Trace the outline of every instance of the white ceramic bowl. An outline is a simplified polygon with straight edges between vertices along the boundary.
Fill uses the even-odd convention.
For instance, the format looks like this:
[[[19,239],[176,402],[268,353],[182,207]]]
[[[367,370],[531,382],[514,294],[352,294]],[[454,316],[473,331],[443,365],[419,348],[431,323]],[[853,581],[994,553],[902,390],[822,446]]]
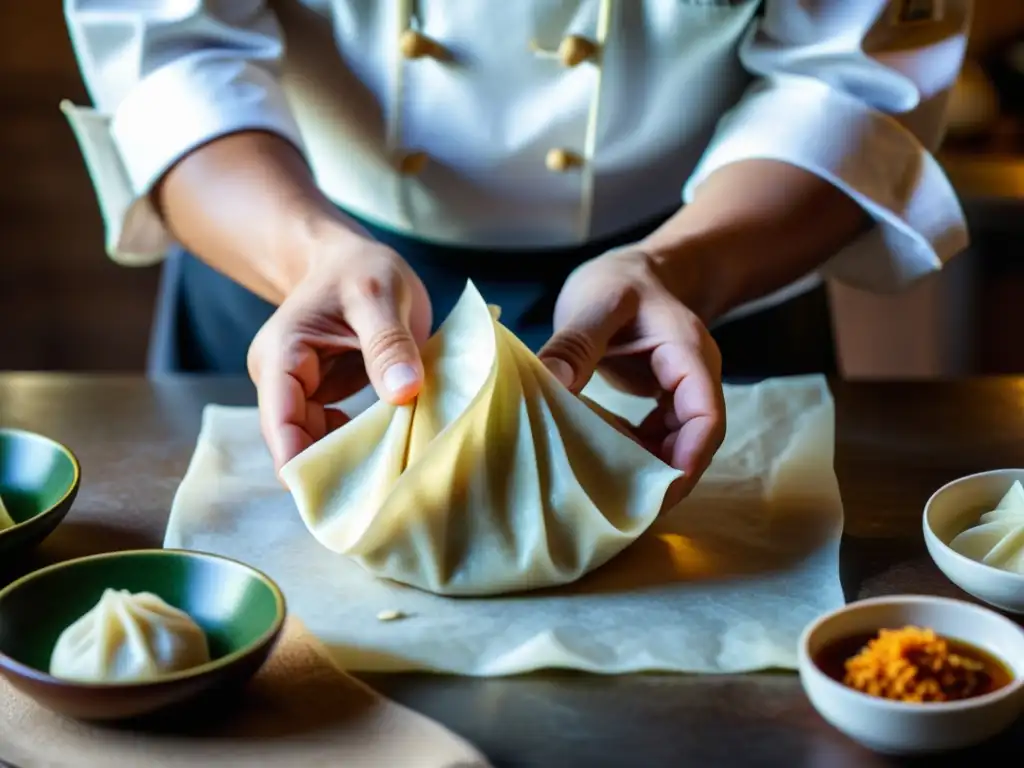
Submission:
[[[1002,610],[1024,615],[1024,576],[999,569],[961,555],[949,547],[949,542],[967,528],[977,523],[979,515],[994,508],[1016,480],[1024,481],[1024,469],[1002,469],[971,475],[948,483],[933,494],[925,506],[923,525],[924,538],[929,554],[941,571],[955,584],[968,593]]]
[[[942,752],[978,744],[1008,727],[1024,709],[1024,630],[1014,622],[989,609],[971,603],[939,597],[906,595],[856,601],[814,622],[803,632],[799,652],[800,680],[813,706],[827,722],[854,740],[875,751],[888,754],[914,755]],[[931,628],[941,635],[968,643],[1003,661],[1013,673],[1013,681],[1002,689],[976,698],[947,703],[904,703],[879,698],[853,690],[825,674],[814,660],[826,645],[844,638],[910,625]]]

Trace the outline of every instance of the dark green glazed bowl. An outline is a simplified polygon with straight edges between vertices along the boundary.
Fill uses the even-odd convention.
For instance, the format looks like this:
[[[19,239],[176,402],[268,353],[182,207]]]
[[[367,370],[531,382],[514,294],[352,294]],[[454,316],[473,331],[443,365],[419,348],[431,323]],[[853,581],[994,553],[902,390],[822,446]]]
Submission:
[[[68,448],[49,438],[30,432],[13,429],[0,429],[0,496],[15,526],[0,531],[0,565],[29,552],[48,537],[68,513],[78,492],[81,478],[80,466],[75,456]]]
[[[187,551],[154,549],[108,553],[65,562],[31,573],[0,591],[0,673],[15,687],[45,707],[71,717],[95,721],[119,721],[160,715],[202,696],[240,688],[260,669],[270,654],[282,630],[286,612],[284,596],[271,579],[247,565],[215,555]],[[95,606],[106,588],[152,593],[189,614],[206,633],[212,658],[210,663],[151,681],[132,683],[83,683],[55,678],[48,673],[51,653],[62,631]]]

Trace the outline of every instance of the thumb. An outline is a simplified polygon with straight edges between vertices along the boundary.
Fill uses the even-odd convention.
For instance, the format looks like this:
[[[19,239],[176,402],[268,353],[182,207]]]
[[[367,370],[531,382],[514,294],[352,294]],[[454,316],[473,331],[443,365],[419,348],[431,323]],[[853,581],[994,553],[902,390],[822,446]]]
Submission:
[[[376,392],[381,399],[396,405],[411,402],[419,393],[423,380],[423,366],[418,347],[409,325],[409,301],[399,301],[398,288],[394,291],[361,298],[346,307],[345,317],[359,341],[367,374]]]
[[[551,372],[568,388],[574,392],[579,392],[589,380],[604,356],[613,337],[630,320],[621,301],[610,307],[602,302],[595,302],[574,315],[556,332],[539,353],[539,357]]]

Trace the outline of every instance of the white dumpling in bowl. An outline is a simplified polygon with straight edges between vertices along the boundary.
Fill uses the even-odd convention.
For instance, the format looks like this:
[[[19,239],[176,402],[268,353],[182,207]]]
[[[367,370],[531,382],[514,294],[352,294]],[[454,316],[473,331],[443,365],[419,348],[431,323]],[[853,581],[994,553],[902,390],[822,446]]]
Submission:
[[[1011,530],[1007,532],[983,558],[984,563],[1000,569],[1024,575],[1024,524],[1018,524]]]
[[[611,425],[607,411],[564,388],[527,347],[502,325],[471,282],[450,314],[422,351],[426,380],[414,404],[394,407],[382,400],[284,465],[281,472],[305,524],[319,542],[334,552],[351,558],[370,573],[434,593],[449,595],[494,595],[568,584],[610,560],[637,539],[658,517],[670,486],[682,475]]]
[[[997,505],[995,509],[982,515],[979,522],[983,524],[1004,521],[1009,521],[1024,525],[1024,488],[1019,480],[1015,482]]]
[[[16,524],[9,514],[4,504],[2,496],[0,496],[0,531],[13,527]]]
[[[1000,569],[1024,575],[1024,523],[1007,520],[985,523],[969,528],[954,538],[950,543],[950,547],[955,551],[969,558]]]
[[[145,682],[202,665],[211,660],[207,638],[203,630],[188,614],[170,605],[158,596],[149,592],[133,593],[126,590],[106,589],[96,606],[66,629],[58,639],[51,656],[50,674],[63,679],[97,683]]]

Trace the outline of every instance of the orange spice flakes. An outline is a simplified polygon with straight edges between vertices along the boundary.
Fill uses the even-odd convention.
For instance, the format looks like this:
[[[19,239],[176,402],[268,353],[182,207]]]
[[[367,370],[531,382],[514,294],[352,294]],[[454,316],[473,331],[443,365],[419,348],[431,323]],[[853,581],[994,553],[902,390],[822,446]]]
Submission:
[[[958,700],[980,695],[988,690],[991,682],[983,662],[955,652],[948,641],[931,630],[910,626],[900,629],[883,629],[856,655],[848,659],[845,664],[844,684],[854,689],[877,697],[906,702],[942,702]]]

